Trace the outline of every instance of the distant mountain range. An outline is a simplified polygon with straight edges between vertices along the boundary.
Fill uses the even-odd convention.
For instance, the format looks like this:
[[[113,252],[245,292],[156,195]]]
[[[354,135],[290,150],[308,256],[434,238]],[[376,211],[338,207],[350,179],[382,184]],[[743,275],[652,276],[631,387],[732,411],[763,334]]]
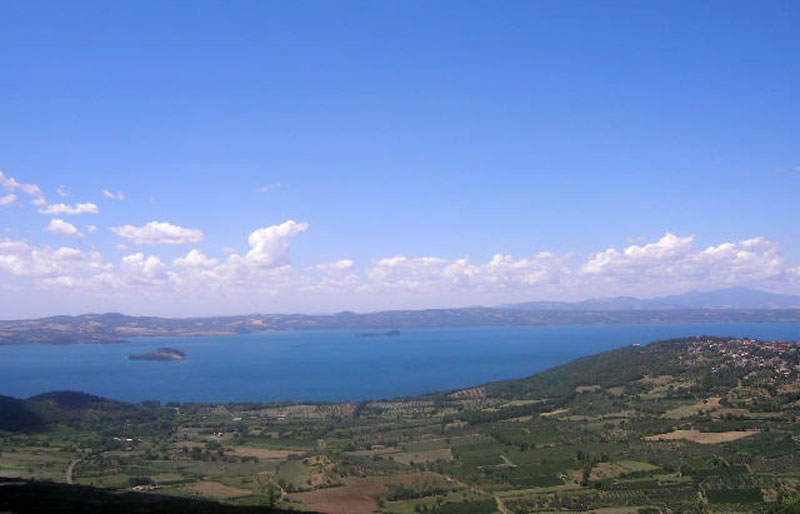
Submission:
[[[341,329],[372,331],[392,329],[484,326],[651,324],[771,322],[800,322],[800,296],[779,295],[743,288],[730,288],[711,292],[695,292],[657,299],[615,298],[588,300],[580,302],[532,302],[494,307],[475,307],[444,309],[400,310],[365,313],[343,312],[327,315],[285,314],[261,314],[175,319],[171,318],[127,316],[119,313],[87,314],[76,316],[59,316],[29,320],[0,321],[0,345],[15,344],[97,344],[123,341],[135,337],[164,336],[208,336],[270,331]]]
[[[731,287],[712,291],[692,291],[684,294],[647,299],[641,299],[633,297],[616,297],[591,299],[575,302],[536,301],[503,305],[502,308],[531,311],[605,311],[638,310],[695,309],[793,309],[800,308],[800,295],[776,294],[744,287]]]

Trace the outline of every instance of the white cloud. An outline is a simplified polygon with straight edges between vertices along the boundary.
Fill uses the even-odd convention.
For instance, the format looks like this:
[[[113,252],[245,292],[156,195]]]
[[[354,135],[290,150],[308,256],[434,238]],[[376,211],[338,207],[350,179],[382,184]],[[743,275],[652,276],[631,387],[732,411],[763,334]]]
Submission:
[[[126,199],[126,196],[121,192],[114,193],[108,189],[104,189],[103,191],[103,195],[107,198],[112,200],[116,200],[123,201]]]
[[[87,225],[86,228],[87,231],[91,233],[93,233],[97,231],[98,229],[96,225]]]
[[[56,218],[52,218],[49,224],[44,230],[65,236],[81,238],[86,236],[72,224],[63,220]]]
[[[439,281],[443,278],[444,271],[448,264],[447,260],[436,257],[422,257],[412,258],[404,256],[397,256],[381,259],[373,266],[366,270],[366,276],[371,283],[379,288],[388,287],[416,288]]]
[[[178,258],[173,261],[173,265],[180,267],[212,267],[219,264],[219,260],[215,258],[211,258],[196,249],[192,249],[185,257]]]
[[[669,265],[679,259],[688,256],[692,251],[694,236],[681,238],[671,233],[666,233],[658,242],[640,246],[634,244],[621,251],[612,248],[596,254],[582,267],[581,272],[588,275],[619,274],[664,273],[660,266]]]
[[[185,228],[165,222],[152,221],[143,226],[139,227],[128,225],[109,228],[113,233],[138,245],[169,244],[192,244],[201,242],[205,236],[201,230]]]
[[[20,184],[17,180],[12,177],[7,176],[0,170],[0,185],[4,188],[9,191],[13,191],[17,190],[20,186]]]
[[[259,229],[251,233],[248,239],[251,248],[244,258],[246,262],[266,267],[273,267],[285,264],[288,260],[290,238],[309,229],[309,224],[305,222],[297,222],[293,220],[289,220],[281,224]]]
[[[382,259],[366,271],[368,282],[367,288],[377,290],[388,288],[434,292],[451,290],[498,291],[556,284],[571,272],[565,263],[572,257],[568,254],[559,256],[548,252],[542,252],[535,256],[517,260],[508,255],[497,254],[486,264],[473,264],[467,258],[448,260],[436,257],[426,257],[412,258],[404,256]]]
[[[8,194],[1,197],[0,198],[0,206],[8,206],[12,205],[17,199],[17,196],[14,194]]]
[[[342,259],[337,261],[311,266],[309,269],[316,272],[337,273],[347,272],[351,270],[355,265],[354,261],[347,259]]]
[[[161,285],[167,282],[169,275],[166,271],[166,266],[160,258],[152,255],[145,257],[143,253],[137,253],[123,257],[120,266],[120,274],[126,284],[131,285],[141,284],[146,285]]]
[[[66,215],[95,214],[99,214],[99,209],[96,204],[89,202],[84,203],[80,203],[72,205],[64,204],[64,203],[44,205],[39,211],[40,214],[59,215]]]
[[[44,195],[39,186],[32,184],[21,183],[14,178],[6,175],[0,170],[0,186],[1,186],[8,191],[13,192],[18,190],[33,198],[32,199],[32,203],[37,206],[41,206],[46,205],[46,200]]]
[[[304,268],[300,273],[289,262],[292,238],[308,230],[310,224],[291,220],[253,231],[249,236],[249,251],[218,258],[194,249],[168,262],[161,257],[138,252],[122,258],[116,266],[106,264],[97,252],[85,252],[75,248],[35,247],[23,241],[0,240],[0,271],[22,277],[31,277],[35,287],[81,289],[127,301],[144,297],[170,303],[189,301],[230,309],[235,305],[269,306],[265,299],[280,298],[281,310],[294,298],[294,307],[314,311],[320,298],[328,298],[331,308],[358,303],[369,308],[443,306],[479,304],[489,305],[529,299],[569,299],[616,295],[653,296],[694,289],[709,289],[731,285],[746,285],[790,292],[800,287],[800,267],[788,266],[781,255],[779,243],[759,237],[698,248],[694,237],[667,234],[652,244],[636,244],[601,251],[581,259],[569,254],[542,252],[521,258],[499,253],[484,261],[457,258],[398,256],[378,260],[360,273],[350,258]],[[128,239],[138,245],[183,238],[182,228],[144,230],[151,224],[129,229]]]
[[[63,198],[69,197],[69,193],[65,186],[61,185],[62,186],[58,186],[56,190],[58,195]]]
[[[39,247],[33,246],[24,241],[6,240],[0,240],[0,271],[17,276],[44,277],[44,276],[93,274],[108,270],[110,266],[104,263],[98,251],[83,251],[75,248],[63,247],[54,250],[46,246]]]
[[[275,182],[277,183],[273,183],[264,185],[257,187],[255,191],[258,193],[264,193],[277,189],[281,187],[281,183]]]
[[[701,250],[695,248],[693,236],[681,237],[668,233],[657,242],[643,246],[631,245],[623,250],[609,249],[595,255],[578,270],[580,274],[614,283],[636,283],[641,286],[654,285],[659,282],[676,286],[694,284],[698,287],[713,287],[737,284],[748,284],[768,280],[779,280],[785,276],[788,269],[780,252],[780,245],[763,237],[752,238],[735,243],[727,242]]]
[[[172,286],[181,290],[194,291],[203,294],[213,291],[234,295],[248,294],[273,295],[288,291],[296,292],[311,285],[311,279],[296,272],[289,263],[290,239],[308,229],[309,224],[290,220],[281,224],[259,229],[251,233],[248,239],[250,250],[243,256],[233,252],[223,263],[196,250],[190,251],[186,256],[172,261],[177,271],[170,276]]]

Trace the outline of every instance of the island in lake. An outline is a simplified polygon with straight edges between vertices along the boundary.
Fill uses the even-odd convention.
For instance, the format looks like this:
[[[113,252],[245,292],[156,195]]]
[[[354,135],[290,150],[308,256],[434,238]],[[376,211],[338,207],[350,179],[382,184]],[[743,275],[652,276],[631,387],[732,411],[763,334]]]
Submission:
[[[129,360],[153,360],[176,361],[181,361],[186,360],[186,354],[179,350],[171,348],[160,348],[151,352],[140,354],[134,354],[129,356]]]
[[[389,330],[391,331],[381,332],[363,333],[357,335],[360,337],[390,337],[399,336],[401,333],[397,330]]]

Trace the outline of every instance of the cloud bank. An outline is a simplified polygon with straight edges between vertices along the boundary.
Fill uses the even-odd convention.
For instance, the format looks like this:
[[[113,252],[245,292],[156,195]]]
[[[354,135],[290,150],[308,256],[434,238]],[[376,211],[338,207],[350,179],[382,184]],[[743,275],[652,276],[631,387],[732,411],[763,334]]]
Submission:
[[[791,293],[800,293],[800,267],[787,263],[778,242],[759,236],[701,247],[694,236],[669,233],[652,242],[633,236],[625,246],[607,248],[582,255],[541,251],[519,257],[498,252],[486,261],[430,255],[398,254],[359,263],[345,254],[333,261],[307,262],[297,268],[292,261],[293,242],[311,229],[309,222],[290,220],[254,229],[235,246],[218,249],[200,247],[205,241],[205,232],[163,221],[113,226],[108,229],[124,241],[106,247],[123,253],[110,258],[94,248],[104,237],[95,224],[84,225],[82,229],[61,217],[101,212],[93,202],[50,204],[39,185],[23,182],[0,172],[0,207],[33,206],[32,212],[52,216],[38,234],[60,244],[67,238],[88,248],[33,243],[23,239],[0,239],[0,279],[5,289],[40,294],[38,304],[46,305],[56,298],[81,298],[87,309],[104,310],[112,301],[124,307],[140,300],[157,315],[160,309],[192,302],[208,311],[313,311],[324,305],[327,310],[437,307],[503,303],[536,299],[567,300],[601,296],[630,295],[644,297],[739,285]],[[124,194],[105,189],[102,196],[114,200],[124,200]],[[185,253],[158,247],[189,246]],[[65,185],[55,189],[59,196],[68,196]],[[143,246],[155,247],[147,252],[128,249]]]
[[[190,244],[202,242],[204,235],[201,230],[185,228],[165,222],[152,221],[145,225],[138,227],[131,225],[127,225],[109,228],[111,231],[120,237],[128,240],[132,243],[138,245],[152,245],[167,244],[171,245],[180,244]]]
[[[117,263],[108,262],[97,252],[68,247],[50,248],[7,239],[0,241],[0,273],[28,278],[38,290],[67,289],[71,291],[124,298],[130,296],[215,302],[229,301],[235,304],[244,298],[278,311],[283,298],[295,305],[315,305],[316,298],[329,298],[345,307],[354,303],[375,308],[410,306],[493,304],[511,300],[580,298],[592,295],[636,294],[640,296],[735,285],[747,285],[777,289],[800,286],[800,269],[786,264],[777,242],[759,237],[698,248],[694,237],[668,233],[653,243],[606,249],[583,257],[541,251],[524,259],[498,253],[486,262],[474,262],[467,258],[449,259],[433,256],[396,256],[379,259],[360,268],[351,258],[296,269],[290,259],[292,240],[310,229],[310,223],[288,220],[283,223],[256,229],[248,236],[245,251],[235,251],[225,258],[210,256],[196,247],[168,263],[159,256],[137,252],[122,257]],[[125,226],[111,229],[134,244],[191,244],[202,241],[202,232],[161,222],[152,222],[141,227]],[[77,238],[80,230],[63,220],[53,219],[47,230]]]

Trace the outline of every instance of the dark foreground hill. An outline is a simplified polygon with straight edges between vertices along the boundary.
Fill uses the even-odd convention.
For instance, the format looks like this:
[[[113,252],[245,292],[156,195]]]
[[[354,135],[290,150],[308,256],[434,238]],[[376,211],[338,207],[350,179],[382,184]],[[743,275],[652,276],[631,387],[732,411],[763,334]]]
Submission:
[[[62,484],[50,482],[9,479],[0,478],[0,512],[19,514],[204,514],[279,514],[287,511],[265,507],[252,507],[227,505],[217,502],[173,497],[160,495],[110,491],[94,487]]]
[[[157,418],[153,413],[135,405],[103,398],[79,392],[65,391],[56,391],[33,396],[25,400],[17,399],[0,395],[0,431],[14,432],[19,431],[35,431],[44,430],[47,426],[60,423],[76,425],[100,421],[105,423],[120,422],[135,422],[139,423],[150,422]]]

